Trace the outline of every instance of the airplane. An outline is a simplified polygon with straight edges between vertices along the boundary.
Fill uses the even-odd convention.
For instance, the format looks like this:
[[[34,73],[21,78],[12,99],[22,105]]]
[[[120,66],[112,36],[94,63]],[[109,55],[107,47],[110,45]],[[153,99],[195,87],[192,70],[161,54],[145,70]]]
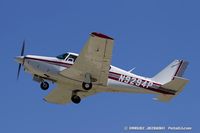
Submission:
[[[83,98],[102,92],[119,92],[134,93],[155,94],[156,98],[153,99],[163,102],[169,101],[180,93],[189,80],[183,77],[184,72],[189,64],[186,60],[175,60],[153,77],[150,78],[137,75],[131,72],[133,70],[127,71],[111,65],[111,61],[114,39],[104,34],[96,32],[92,32],[89,36],[89,38],[85,45],[80,54],[69,52],[59,55],[55,57],[50,57],[34,55],[24,55],[25,41],[23,43],[21,51],[21,55],[16,57],[16,60],[19,64],[17,76],[18,80],[20,72],[22,65],[24,68],[25,72],[29,72],[33,76],[33,80],[39,83],[42,90],[48,90],[50,82],[56,83],[56,88],[51,91],[48,95],[43,98],[46,102],[57,104],[63,104],[72,103],[79,104]]]

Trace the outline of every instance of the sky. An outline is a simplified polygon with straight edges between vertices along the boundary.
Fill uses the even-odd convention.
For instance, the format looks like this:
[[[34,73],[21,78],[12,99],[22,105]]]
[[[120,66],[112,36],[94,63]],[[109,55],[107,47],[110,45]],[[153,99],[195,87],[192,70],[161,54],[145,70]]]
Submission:
[[[0,100],[0,133],[36,133],[34,132],[58,133],[74,132],[77,133],[91,132],[100,133],[104,132],[115,133],[134,132],[132,131],[125,131],[123,127],[130,126],[183,126],[192,127],[192,130],[187,132],[200,132],[199,121],[199,111],[200,89],[198,85],[199,80],[200,32],[200,14],[199,1],[179,0],[128,0],[124,1],[116,0],[86,0],[82,1],[66,0],[0,0],[0,71],[1,75]],[[112,37],[115,39],[112,59],[112,65],[128,70],[136,66],[134,73],[140,75],[151,77],[157,73],[174,59],[184,59],[190,62],[184,76],[190,80],[183,91],[171,101],[167,103],[163,103],[152,100],[156,95],[142,94],[112,93],[103,93],[91,96],[81,101],[79,105],[72,104],[64,105],[58,105],[46,103],[42,99],[56,86],[51,84],[48,91],[41,90],[38,83],[33,81],[30,74],[21,71],[19,80],[16,79],[18,65],[13,58],[21,53],[20,52],[23,40],[26,40],[25,54],[31,54],[49,56],[55,56],[68,51],[72,52],[79,53],[87,40],[90,33],[95,31],[103,33]]]

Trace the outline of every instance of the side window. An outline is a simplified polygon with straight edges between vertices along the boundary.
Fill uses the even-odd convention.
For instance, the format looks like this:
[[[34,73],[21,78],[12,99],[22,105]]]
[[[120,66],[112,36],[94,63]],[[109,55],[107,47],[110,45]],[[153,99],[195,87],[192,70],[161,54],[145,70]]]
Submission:
[[[70,54],[72,55],[68,55],[70,56],[66,59],[67,62],[74,63],[77,57],[77,56]]]
[[[67,61],[70,62],[74,62],[74,59],[72,58],[68,58]]]

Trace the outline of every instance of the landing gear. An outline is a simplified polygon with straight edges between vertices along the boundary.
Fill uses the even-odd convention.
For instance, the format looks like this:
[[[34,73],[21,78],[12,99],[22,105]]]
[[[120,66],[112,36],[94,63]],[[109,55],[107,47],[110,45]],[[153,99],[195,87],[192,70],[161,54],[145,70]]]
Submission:
[[[80,97],[76,95],[72,95],[71,100],[73,103],[78,104],[80,103],[81,99]]]
[[[40,86],[42,90],[47,90],[49,87],[49,83],[45,81],[41,82]]]
[[[87,83],[83,82],[82,84],[82,88],[86,90],[90,90],[92,87],[92,83]]]
[[[91,79],[91,75],[88,73],[86,73],[85,76],[84,82],[82,84],[82,88],[85,90],[90,90],[92,87]]]

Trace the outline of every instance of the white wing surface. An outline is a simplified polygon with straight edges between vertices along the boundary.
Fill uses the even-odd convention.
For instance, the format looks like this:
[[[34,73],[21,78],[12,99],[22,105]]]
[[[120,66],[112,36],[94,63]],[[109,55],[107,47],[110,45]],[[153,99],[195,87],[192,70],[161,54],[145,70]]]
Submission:
[[[86,73],[91,75],[91,79],[93,83],[100,85],[107,85],[107,82],[110,65],[111,58],[112,56],[113,40],[112,38],[107,36],[100,33],[93,32],[92,34],[91,32],[89,39],[76,60],[76,62],[68,69],[63,70],[61,73],[61,75],[62,75],[69,78],[81,81],[84,81],[84,77]]]

